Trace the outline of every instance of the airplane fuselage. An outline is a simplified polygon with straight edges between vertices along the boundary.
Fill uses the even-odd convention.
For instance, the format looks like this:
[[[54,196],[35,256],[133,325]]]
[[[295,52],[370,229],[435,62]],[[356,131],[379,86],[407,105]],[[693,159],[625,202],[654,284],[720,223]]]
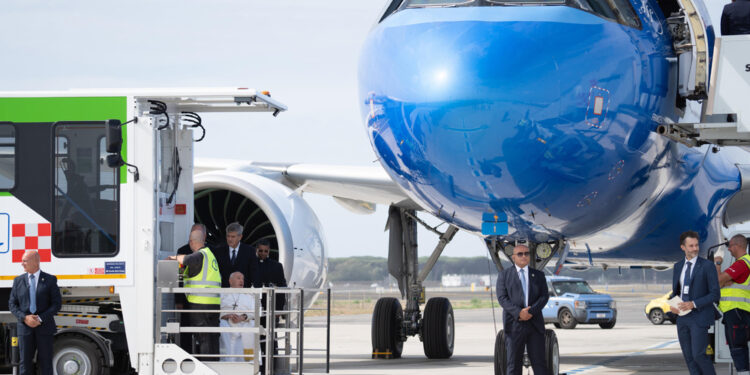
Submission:
[[[589,249],[599,257],[673,261],[680,256],[677,238],[686,229],[698,230],[705,242],[717,241],[720,234],[717,219],[727,199],[739,189],[739,172],[723,154],[683,147],[653,132],[663,118],[678,120],[675,110],[675,56],[665,20],[656,2],[633,0],[631,17],[625,12],[616,20],[564,5],[489,6],[403,9],[388,16],[372,30],[363,48],[359,72],[361,109],[374,150],[390,175],[411,198],[432,214],[470,231],[480,232],[483,213],[506,213],[512,229],[506,238],[539,241],[567,238],[574,249]]]

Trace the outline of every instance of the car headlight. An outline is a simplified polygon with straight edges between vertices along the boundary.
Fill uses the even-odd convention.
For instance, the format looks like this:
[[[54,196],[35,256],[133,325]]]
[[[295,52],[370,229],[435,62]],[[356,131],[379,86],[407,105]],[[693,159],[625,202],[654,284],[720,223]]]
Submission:
[[[584,309],[586,308],[586,302],[584,301],[576,301],[574,302],[575,308]]]
[[[612,309],[616,309],[616,304],[615,300],[613,300],[609,302],[609,307]]]

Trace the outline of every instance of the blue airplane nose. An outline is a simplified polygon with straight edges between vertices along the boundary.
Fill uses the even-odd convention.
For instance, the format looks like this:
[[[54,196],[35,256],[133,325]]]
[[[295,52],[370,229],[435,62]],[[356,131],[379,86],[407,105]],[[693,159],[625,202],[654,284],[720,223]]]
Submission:
[[[412,197],[435,214],[471,228],[480,228],[482,213],[506,211],[515,227],[559,233],[574,223],[590,226],[594,211],[581,209],[597,199],[614,197],[622,187],[600,191],[581,191],[581,187],[596,179],[610,183],[625,171],[642,168],[633,152],[648,138],[649,114],[632,110],[626,122],[617,121],[609,103],[643,101],[654,110],[665,93],[662,88],[645,87],[647,95],[641,99],[636,93],[656,75],[666,73],[666,61],[653,63],[645,73],[640,66],[640,52],[626,48],[611,49],[612,44],[632,45],[631,29],[567,6],[512,6],[496,7],[404,10],[391,15],[372,31],[362,50],[359,73],[361,108],[375,150],[387,171]],[[608,209],[617,210],[617,199],[613,199]],[[625,140],[625,150],[616,148]],[[604,138],[619,139],[610,144]]]

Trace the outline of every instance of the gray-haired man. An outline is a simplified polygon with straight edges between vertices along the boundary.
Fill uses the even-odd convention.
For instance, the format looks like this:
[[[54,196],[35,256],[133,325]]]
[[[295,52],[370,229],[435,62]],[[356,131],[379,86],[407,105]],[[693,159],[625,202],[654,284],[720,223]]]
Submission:
[[[222,281],[222,287],[226,288],[230,287],[229,280],[229,276],[233,273],[239,271],[244,275],[244,283],[245,287],[251,287],[257,274],[257,262],[255,253],[251,246],[241,242],[243,235],[244,228],[238,222],[233,222],[226,227],[226,244],[219,247],[214,251],[220,270]]]

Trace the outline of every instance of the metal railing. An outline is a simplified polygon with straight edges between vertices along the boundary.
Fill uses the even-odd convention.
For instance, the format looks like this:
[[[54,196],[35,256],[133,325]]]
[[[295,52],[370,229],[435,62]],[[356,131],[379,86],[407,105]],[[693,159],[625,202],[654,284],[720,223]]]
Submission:
[[[254,374],[261,368],[264,374],[280,374],[293,373],[302,374],[304,366],[304,351],[325,351],[326,361],[326,373],[330,372],[330,318],[331,294],[330,289],[272,288],[188,288],[159,285],[156,292],[156,307],[163,307],[156,313],[155,330],[155,343],[179,343],[180,333],[255,333],[253,354],[224,354],[218,353],[192,354],[196,359],[235,358],[252,359]],[[206,310],[192,309],[163,308],[171,305],[171,300],[164,295],[183,293],[208,293],[223,295],[231,293],[251,296],[255,307],[251,310],[204,309]],[[245,314],[254,320],[254,326],[244,327],[207,327],[183,326],[174,314],[190,314],[192,313],[226,314],[230,313]],[[309,328],[326,328],[326,348],[304,348],[305,310],[326,310],[326,326],[314,325]],[[305,296],[309,293],[322,293],[326,294],[327,304],[326,308],[305,308]],[[222,366],[228,367],[227,363],[233,363],[236,367],[237,362],[218,362],[203,360],[202,364],[220,373]],[[276,301],[280,294],[287,296],[284,310],[276,310]],[[155,352],[155,369],[160,361]],[[262,308],[264,299],[266,308]],[[292,372],[292,360],[295,365]]]

